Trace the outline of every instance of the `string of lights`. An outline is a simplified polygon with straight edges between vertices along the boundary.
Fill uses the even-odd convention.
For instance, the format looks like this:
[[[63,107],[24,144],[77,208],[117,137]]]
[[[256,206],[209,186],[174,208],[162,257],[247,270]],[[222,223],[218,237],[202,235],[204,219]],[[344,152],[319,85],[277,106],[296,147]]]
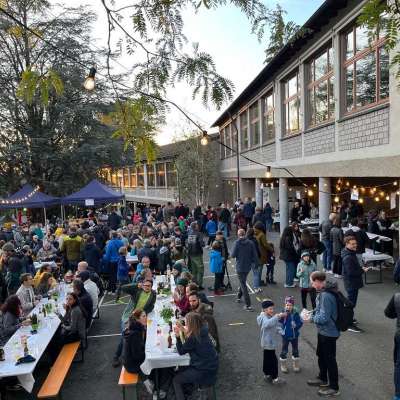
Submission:
[[[32,197],[35,194],[39,191],[40,187],[38,186],[36,186],[32,191],[23,197],[15,199],[9,200],[0,200],[1,205],[2,204],[9,205],[13,205],[20,204]]]

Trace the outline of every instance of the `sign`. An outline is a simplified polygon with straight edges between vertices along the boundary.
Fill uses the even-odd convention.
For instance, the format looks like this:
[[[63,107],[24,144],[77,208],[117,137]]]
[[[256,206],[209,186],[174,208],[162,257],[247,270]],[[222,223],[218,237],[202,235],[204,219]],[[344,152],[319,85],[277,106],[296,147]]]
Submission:
[[[85,199],[85,206],[94,206],[94,199]]]
[[[301,200],[301,192],[300,191],[296,191],[296,199]]]
[[[395,209],[396,207],[396,192],[392,192],[390,196],[390,209]]]
[[[355,188],[351,190],[351,200],[353,200],[358,201],[359,199],[359,193],[358,189]]]

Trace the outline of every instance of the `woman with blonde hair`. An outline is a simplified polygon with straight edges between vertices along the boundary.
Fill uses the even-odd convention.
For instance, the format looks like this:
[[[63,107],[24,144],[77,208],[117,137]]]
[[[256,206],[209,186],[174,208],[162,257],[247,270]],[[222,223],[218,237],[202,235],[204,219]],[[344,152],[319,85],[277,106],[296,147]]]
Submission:
[[[207,325],[205,325],[201,316],[193,312],[189,312],[185,318],[185,327],[178,323],[174,328],[177,350],[180,355],[186,354],[190,354],[190,366],[184,369],[180,369],[173,379],[173,382],[176,400],[185,400],[183,389],[183,385],[188,384],[194,384],[206,386],[210,386],[215,385],[218,367],[218,355],[216,351],[215,346],[209,334]],[[182,335],[185,339],[183,343],[181,339]]]

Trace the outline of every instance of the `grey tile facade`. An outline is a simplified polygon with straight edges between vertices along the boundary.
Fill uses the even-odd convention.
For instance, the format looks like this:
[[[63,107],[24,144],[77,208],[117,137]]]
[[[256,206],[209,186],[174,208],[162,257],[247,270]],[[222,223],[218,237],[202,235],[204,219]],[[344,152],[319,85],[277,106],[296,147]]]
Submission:
[[[274,162],[276,159],[276,147],[274,143],[268,145],[249,151],[243,153],[243,155],[251,159],[261,163],[265,163]],[[240,157],[240,166],[243,167],[251,165],[255,165],[243,157]]]
[[[333,152],[335,151],[335,124],[333,124],[316,129],[305,133],[304,136],[304,156],[313,156],[315,155]]]
[[[302,158],[302,135],[298,135],[290,138],[285,138],[281,143],[281,159],[284,160],[298,158]]]

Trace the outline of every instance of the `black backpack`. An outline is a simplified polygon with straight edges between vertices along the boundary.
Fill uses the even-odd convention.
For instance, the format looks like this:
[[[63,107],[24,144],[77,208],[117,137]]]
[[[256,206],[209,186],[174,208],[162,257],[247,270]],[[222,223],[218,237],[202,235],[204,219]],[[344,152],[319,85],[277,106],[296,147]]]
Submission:
[[[336,326],[339,331],[344,332],[348,330],[353,324],[354,316],[354,305],[339,291],[331,291],[327,291],[332,294],[335,298],[337,306],[337,319],[334,321]]]

